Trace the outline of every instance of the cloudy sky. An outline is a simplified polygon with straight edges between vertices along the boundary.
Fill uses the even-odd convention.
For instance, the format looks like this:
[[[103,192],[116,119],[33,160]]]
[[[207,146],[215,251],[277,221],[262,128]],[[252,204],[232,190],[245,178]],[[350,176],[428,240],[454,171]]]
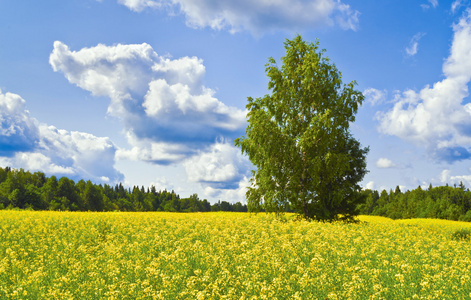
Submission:
[[[27,1],[4,0],[0,2],[0,167],[10,166],[75,179],[90,179],[97,183],[155,186],[159,189],[173,189],[184,198],[194,193],[213,202],[218,200],[243,201],[251,164],[233,145],[233,140],[246,132],[245,106],[247,97],[260,97],[267,93],[267,79],[264,68],[270,56],[279,62],[284,53],[283,41],[300,33],[306,41],[318,41],[341,72],[345,83],[356,80],[367,100],[361,108],[352,127],[353,134],[365,146],[369,145],[368,170],[362,186],[381,190],[400,186],[404,189],[461,182],[471,188],[471,108],[469,92],[471,77],[471,3],[467,1],[409,0],[394,1],[302,0],[285,1],[213,0],[61,0]]]

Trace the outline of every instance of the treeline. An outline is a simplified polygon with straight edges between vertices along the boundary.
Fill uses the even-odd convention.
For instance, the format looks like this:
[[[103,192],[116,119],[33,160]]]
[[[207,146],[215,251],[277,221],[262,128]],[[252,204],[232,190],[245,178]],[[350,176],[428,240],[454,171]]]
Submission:
[[[433,187],[430,185],[427,190],[422,189],[420,186],[411,191],[402,192],[399,187],[388,192],[384,189],[381,193],[373,190],[365,190],[361,192],[365,195],[366,201],[358,206],[360,214],[384,216],[394,219],[425,218],[432,218],[453,220],[466,221],[471,222],[471,193],[462,182],[457,186],[443,186]]]
[[[247,206],[238,202],[234,204],[224,201],[220,201],[212,205],[206,199],[200,200],[196,193],[187,198],[182,198],[172,190],[171,192],[164,190],[157,191],[154,185],[146,189],[142,186],[125,189],[121,183],[113,186],[106,184],[95,184],[90,181],[79,180],[76,184],[73,180],[63,177],[59,179],[54,176],[48,177],[42,172],[33,172],[0,167],[0,209],[11,208],[42,210],[85,211],[153,211],[186,212],[229,211],[247,212]]]
[[[90,181],[79,180],[76,184],[73,180],[63,177],[58,180],[55,176],[47,177],[43,172],[34,172],[0,167],[0,209],[11,208],[42,210],[85,211],[153,211],[186,212],[230,211],[241,212],[247,212],[247,206],[238,202],[233,204],[223,200],[211,205],[206,199],[201,200],[196,193],[187,198],[182,198],[173,191],[161,190],[157,191],[154,185],[146,189],[142,187],[124,188],[121,183],[113,186],[106,184],[95,184]],[[398,186],[395,190],[379,192],[375,190],[362,190],[366,202],[357,206],[361,215],[375,215],[388,217],[394,219],[421,218],[433,218],[466,221],[471,222],[471,191],[461,183],[457,186],[442,186],[434,187],[430,186],[425,190],[419,187],[411,191],[402,192]]]

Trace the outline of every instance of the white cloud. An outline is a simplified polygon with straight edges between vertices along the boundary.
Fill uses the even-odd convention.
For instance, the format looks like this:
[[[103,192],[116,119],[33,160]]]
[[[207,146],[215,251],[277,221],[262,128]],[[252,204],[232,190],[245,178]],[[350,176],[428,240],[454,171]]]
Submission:
[[[451,11],[453,14],[463,5],[462,0],[455,0],[451,5]]]
[[[374,190],[375,186],[375,185],[374,181],[370,181],[365,185],[365,189],[367,189]]]
[[[424,33],[416,33],[411,39],[409,45],[405,50],[407,55],[409,56],[413,56],[417,54],[418,50],[418,46],[420,39],[426,34]]]
[[[41,171],[50,174],[74,175],[75,174],[74,170],[70,167],[59,166],[53,163],[50,157],[48,157],[41,153],[37,153],[17,152],[12,158],[8,159],[3,162],[4,165],[15,166],[20,167],[26,170],[31,171]]]
[[[150,162],[158,164],[165,165],[184,160],[187,157],[195,152],[195,150],[190,148],[185,145],[179,144],[156,142],[146,139],[139,139],[129,131],[127,135],[129,143],[134,146],[130,149],[118,149],[116,155],[117,159],[124,159]]]
[[[168,191],[173,189],[174,187],[172,183],[168,181],[168,179],[164,177],[157,177],[151,182],[150,186],[154,186],[155,187],[157,191],[161,191],[166,190]]]
[[[432,6],[433,8],[434,6],[434,8],[438,6],[438,0],[428,0],[429,2]]]
[[[96,95],[108,96],[111,100],[108,110],[109,114],[122,120],[131,149],[119,150],[118,158],[131,158],[165,164],[182,160],[195,154],[197,150],[208,146],[221,136],[231,138],[242,135],[246,122],[246,112],[236,108],[227,106],[214,97],[214,91],[202,85],[205,69],[202,60],[195,57],[186,57],[175,59],[159,56],[148,44],[132,45],[119,45],[110,46],[100,45],[90,48],[84,48],[79,51],[72,51],[63,43],[55,41],[53,51],[50,56],[50,63],[55,71],[61,71],[70,82]]]
[[[127,112],[127,106],[133,104],[132,94],[138,94],[142,95],[146,92],[153,73],[152,67],[159,58],[150,45],[146,44],[132,45],[117,45],[109,47],[101,44],[91,48],[84,48],[79,51],[70,51],[68,46],[58,41],[54,42],[54,48],[50,56],[49,61],[54,71],[61,71],[70,82],[85,90],[90,91],[93,95],[110,97],[112,102],[108,108],[108,112],[112,115],[120,117]]]
[[[206,151],[202,151],[197,155],[187,160],[184,164],[189,180],[201,183],[212,188],[220,188],[225,189],[230,188],[234,188],[246,174],[248,170],[249,163],[246,157],[241,155],[240,151],[231,144],[223,141],[214,144]]]
[[[443,184],[457,184],[457,186],[461,182],[466,185],[469,186],[471,185],[471,175],[451,175],[451,170],[446,169],[441,172],[440,177],[440,182]]]
[[[204,197],[216,199],[220,199],[222,201],[226,201],[232,203],[240,202],[245,205],[246,201],[246,193],[247,189],[250,185],[249,178],[245,176],[238,182],[238,186],[233,189],[217,189],[210,186],[207,186],[204,191]]]
[[[408,90],[395,95],[394,106],[390,111],[378,113],[377,118],[380,122],[379,131],[386,134],[394,135],[418,145],[425,146],[435,158],[451,161],[469,158],[471,154],[466,148],[471,146],[471,104],[461,104],[468,95],[468,85],[471,79],[471,22],[470,11],[453,27],[454,35],[450,55],[443,65],[444,79],[430,86],[426,86],[419,92]]]
[[[144,99],[143,107],[147,115],[159,122],[165,121],[169,123],[176,119],[180,119],[181,125],[187,124],[189,120],[192,124],[186,126],[185,133],[187,134],[192,131],[196,131],[200,132],[201,127],[218,128],[231,131],[236,130],[244,126],[246,113],[236,108],[228,107],[217,99],[213,97],[213,91],[205,88],[197,95],[191,93],[191,87],[185,84],[179,83],[171,85],[164,79],[158,79],[149,83],[149,90]]]
[[[234,190],[232,196],[224,192],[226,196],[237,197],[240,183],[248,171],[249,163],[231,143],[225,141],[242,135],[246,125],[246,112],[237,108],[227,106],[216,98],[213,90],[206,87],[202,84],[205,73],[205,68],[202,60],[196,57],[186,57],[175,59],[159,56],[148,44],[132,45],[97,46],[72,52],[64,43],[55,42],[50,58],[50,63],[55,71],[61,71],[70,82],[90,92],[94,95],[106,96],[111,99],[108,109],[109,114],[122,120],[130,149],[117,149],[115,157],[119,160],[134,160],[166,165],[183,162],[189,180],[217,193],[227,190]]]
[[[460,175],[456,176],[451,176],[450,178],[451,182],[458,185],[461,182],[467,186],[470,186],[471,184],[471,175]]]
[[[356,30],[358,26],[358,20],[359,12],[338,0],[317,0],[311,1],[307,0],[279,1],[221,0],[217,1],[205,0],[162,0],[158,1],[142,0],[119,0],[118,2],[135,11],[141,11],[148,7],[153,8],[164,7],[172,11],[176,9],[185,15],[188,26],[195,28],[209,27],[215,30],[228,29],[231,33],[246,30],[256,34],[274,30],[296,31],[324,26],[330,26],[336,23],[342,28]]]
[[[438,0],[428,0],[429,4],[421,4],[422,9],[426,10],[430,8],[431,7],[436,8],[438,5]]]
[[[336,16],[336,20],[342,29],[347,30],[351,30],[355,31],[358,29],[359,23],[359,18],[360,12],[356,10],[351,9],[350,5],[343,4],[339,2],[337,8],[339,12],[340,13]]]
[[[390,159],[384,158],[379,158],[376,163],[376,166],[379,168],[392,168],[396,166]]]
[[[38,150],[45,154],[54,161],[73,169],[75,174],[83,178],[100,181],[105,177],[114,182],[122,181],[123,175],[114,168],[116,148],[112,142],[106,137],[97,137],[91,134],[74,131],[70,132],[65,130],[56,129],[54,126],[40,125],[40,129],[41,139]]]
[[[106,177],[110,180],[117,181],[122,179],[122,174],[114,169],[114,160],[116,149],[108,138],[96,137],[88,133],[76,132],[70,132],[40,123],[35,119],[29,116],[24,100],[18,95],[10,93],[2,94],[0,90],[0,151],[1,163],[15,168],[22,168],[32,171],[42,171],[50,174],[67,175],[71,177],[78,177],[101,181]]]
[[[367,103],[368,103],[373,106],[380,104],[385,101],[387,96],[387,91],[385,90],[381,90],[383,91],[373,88],[367,88],[363,93],[365,97]]]
[[[159,1],[145,0],[118,0],[118,3],[122,4],[126,6],[133,11],[138,12],[140,12],[146,8],[157,8],[161,7],[161,3]]]
[[[10,156],[11,155],[18,151],[27,151],[33,149],[39,140],[39,132],[37,122],[34,118],[30,117],[29,113],[26,109],[25,104],[25,100],[18,95],[11,93],[3,93],[0,89],[0,155]]]

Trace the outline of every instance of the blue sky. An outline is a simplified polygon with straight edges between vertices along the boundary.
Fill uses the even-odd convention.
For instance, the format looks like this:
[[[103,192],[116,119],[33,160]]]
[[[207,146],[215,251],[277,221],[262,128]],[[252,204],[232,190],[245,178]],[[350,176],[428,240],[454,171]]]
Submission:
[[[367,175],[362,186],[379,190],[394,188],[412,189],[420,186],[462,183],[471,187],[471,108],[469,92],[471,77],[471,4],[464,0],[375,1],[305,0],[286,1],[184,0],[122,0],[20,1],[6,0],[0,2],[0,165],[42,171],[50,175],[89,179],[98,183],[155,186],[159,189],[173,189],[184,198],[194,193],[213,202],[218,200],[243,201],[251,164],[233,145],[233,140],[244,133],[246,97],[260,97],[267,93],[267,79],[264,69],[270,56],[279,62],[284,53],[283,41],[300,33],[306,41],[318,41],[342,73],[344,84],[355,79],[367,98],[352,126],[353,135],[365,146],[370,146]]]

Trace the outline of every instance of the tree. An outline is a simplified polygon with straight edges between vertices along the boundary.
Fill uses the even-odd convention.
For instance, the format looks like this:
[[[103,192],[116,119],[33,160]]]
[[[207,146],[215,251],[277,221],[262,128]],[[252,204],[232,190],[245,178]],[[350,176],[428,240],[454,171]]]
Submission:
[[[323,56],[325,50],[319,51],[319,43],[306,43],[299,35],[292,40],[285,40],[286,55],[282,59],[282,65],[279,69],[274,59],[270,58],[266,70],[269,81],[268,87],[272,94],[256,99],[249,97],[247,107],[248,124],[245,135],[235,140],[235,144],[245,153],[256,168],[252,173],[251,183],[246,193],[249,210],[257,211],[263,208],[267,211],[283,212],[290,208],[299,213],[305,218],[330,221],[339,219],[352,220],[357,213],[356,207],[362,200],[359,183],[367,172],[365,160],[369,148],[361,148],[359,142],[353,138],[349,130],[349,124],[355,120],[355,115],[364,98],[361,92],[354,89],[355,81],[343,86],[341,79],[341,74],[328,58]]]
[[[207,212],[211,211],[211,206],[210,202],[206,199],[203,199],[201,203],[202,209],[203,212]]]
[[[221,201],[219,205],[220,209],[220,211],[233,211],[232,206],[229,202],[225,201]]]
[[[85,183],[85,188],[83,194],[83,199],[85,203],[87,206],[87,208],[93,211],[103,211],[104,205],[103,201],[103,197],[98,187],[95,185],[89,180]]]
[[[58,182],[56,176],[55,177],[54,175],[47,179],[45,184],[41,187],[41,193],[44,203],[48,204],[57,196],[58,190]]]
[[[43,201],[42,202],[40,190],[36,185],[30,183],[26,185],[24,196],[24,203],[25,207],[28,207],[34,209],[43,209],[47,208],[47,207]]]
[[[77,189],[74,181],[65,177],[61,177],[58,182],[57,192],[57,196],[59,199],[66,198],[69,200],[71,210],[77,210],[81,209],[86,210],[86,208],[80,195],[79,194],[79,190]],[[84,185],[85,183],[82,179],[81,181]],[[65,201],[61,200],[61,203],[65,203]]]

